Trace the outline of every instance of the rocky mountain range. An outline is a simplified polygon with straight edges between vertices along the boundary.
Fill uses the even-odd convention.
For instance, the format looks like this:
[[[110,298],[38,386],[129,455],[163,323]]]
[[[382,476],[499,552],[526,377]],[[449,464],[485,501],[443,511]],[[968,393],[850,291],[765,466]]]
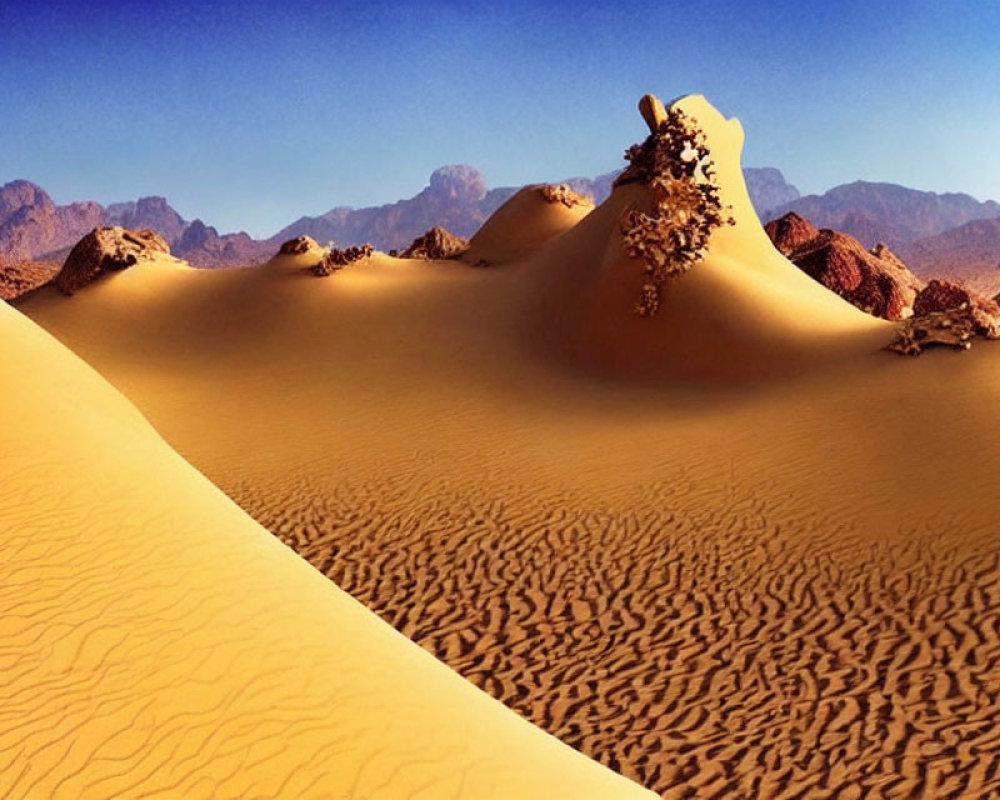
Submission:
[[[953,280],[959,280],[990,297],[1000,292],[1000,216],[988,219],[978,219],[929,237],[922,238],[902,246],[899,250],[901,256],[911,267],[916,274],[925,278],[942,274]]]
[[[482,173],[467,165],[453,165],[440,168],[430,175],[429,185],[416,196],[387,205],[358,209],[339,207],[315,217],[303,217],[280,231],[273,240],[282,241],[306,234],[320,242],[335,241],[340,245],[355,245],[366,241],[383,250],[403,248],[429,228],[438,225],[463,238],[468,238],[507,200],[522,187],[501,187],[489,189]],[[743,170],[751,197],[759,213],[766,214],[771,208],[799,197],[798,189],[786,182],[779,170],[771,168]],[[591,196],[598,205],[610,194],[617,170],[593,178],[578,177],[562,180],[578,193]]]
[[[106,206],[89,201],[57,206],[42,188],[21,179],[0,187],[0,260],[62,263],[70,248],[93,228],[104,225],[156,230],[166,240],[175,255],[201,267],[248,265],[268,260],[284,241],[306,234],[324,245],[333,240],[340,248],[369,242],[380,250],[402,249],[432,227],[439,226],[462,238],[469,238],[519,187],[489,187],[482,173],[469,165],[450,165],[434,170],[426,187],[415,196],[385,205],[363,208],[336,207],[318,216],[300,218],[267,240],[257,240],[244,233],[222,234],[200,220],[186,221],[160,196]],[[743,171],[752,201],[763,223],[793,211],[819,226],[852,235],[869,251],[879,241],[891,246],[921,278],[940,276],[966,280],[979,289],[993,294],[1000,289],[1000,204],[957,193],[937,194],[885,183],[856,182],[838,186],[821,195],[802,196],[775,168],[750,168]],[[609,172],[593,178],[577,177],[563,181],[576,191],[602,202],[608,195],[617,172]]]
[[[274,254],[272,244],[254,240],[246,233],[220,235],[215,229],[198,220],[187,222],[161,197],[147,197],[131,202],[111,204],[106,208],[95,202],[84,202],[58,206],[41,187],[24,180],[16,180],[0,187],[0,260],[62,263],[72,247],[94,228],[104,226],[119,226],[130,229],[153,229],[166,240],[174,254],[196,266],[208,267],[245,265],[265,260]]]
[[[852,235],[868,249],[880,241],[895,249],[922,238],[934,236],[972,221],[1000,216],[1000,204],[992,201],[981,202],[966,194],[956,193],[941,194],[913,189],[893,184],[858,181],[835,187],[823,194],[803,196],[773,208],[768,213],[775,218],[794,211],[820,228],[830,228]]]

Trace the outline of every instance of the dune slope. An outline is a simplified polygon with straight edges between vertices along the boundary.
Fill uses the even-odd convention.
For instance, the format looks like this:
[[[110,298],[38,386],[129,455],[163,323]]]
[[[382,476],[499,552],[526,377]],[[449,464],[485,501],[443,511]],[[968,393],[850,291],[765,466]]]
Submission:
[[[632,310],[643,270],[621,250],[620,215],[625,206],[650,202],[643,186],[627,185],[564,233],[509,264],[479,270],[453,262],[411,264],[379,256],[323,279],[312,278],[294,259],[233,273],[193,274],[165,264],[141,265],[67,299],[44,291],[23,302],[23,310],[95,366],[138,405],[168,441],[270,529],[358,599],[482,688],[572,745],[668,797],[982,797],[998,790],[1000,688],[994,676],[1000,655],[1000,543],[997,539],[1000,347],[982,341],[968,353],[932,352],[910,360],[883,352],[894,326],[866,316],[801,273],[774,250],[748,205],[738,169],[741,131],[697,97],[683,105],[705,129],[736,224],[714,233],[706,259],[666,286],[658,315],[639,319]],[[503,223],[513,251],[535,211]]]
[[[3,428],[0,435],[0,779],[5,798],[271,797],[374,798],[643,797],[646,793],[519,719],[383,624],[268,534],[167,447],[129,402],[57,342],[4,304],[0,305]]]

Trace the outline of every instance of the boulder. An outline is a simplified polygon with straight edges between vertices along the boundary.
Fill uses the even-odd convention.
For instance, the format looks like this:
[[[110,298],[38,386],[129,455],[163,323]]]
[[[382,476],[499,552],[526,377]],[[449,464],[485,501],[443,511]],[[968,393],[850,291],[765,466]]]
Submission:
[[[443,228],[435,226],[413,241],[408,247],[398,254],[399,258],[416,259],[441,260],[456,258],[462,255],[468,248],[468,242],[452,234]]]
[[[301,235],[286,241],[280,247],[277,255],[285,255],[292,256],[305,254],[320,248],[317,242],[311,237],[307,235]]]
[[[145,260],[150,260],[158,254],[170,254],[169,246],[160,235],[150,230],[133,231],[116,226],[95,228],[73,247],[54,281],[56,286],[64,293],[69,295],[109,273],[123,270]]]
[[[810,222],[794,212],[789,212],[783,216],[767,223],[764,227],[767,234],[776,248],[784,255],[788,256],[796,250],[819,236],[819,230]]]

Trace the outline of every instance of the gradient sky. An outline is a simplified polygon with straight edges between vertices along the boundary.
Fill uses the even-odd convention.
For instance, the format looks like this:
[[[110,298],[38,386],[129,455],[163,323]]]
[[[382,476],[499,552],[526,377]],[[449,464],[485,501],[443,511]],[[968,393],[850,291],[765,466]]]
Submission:
[[[161,193],[188,219],[199,217],[225,231],[244,229],[267,237],[302,214],[319,214],[334,206],[385,203],[417,193],[437,165],[465,162],[482,169],[491,187],[601,173],[622,165],[621,152],[644,133],[634,102],[648,90],[665,98],[703,92],[725,114],[740,117],[747,134],[743,165],[779,167],[805,194],[857,179],[888,181],[935,191],[965,191],[981,199],[1000,197],[1000,3],[856,0],[837,2],[634,2],[630,4],[498,2],[490,11],[460,2],[397,3],[375,2],[125,0],[85,2],[0,1],[0,183],[23,177],[44,186],[59,203],[88,199],[108,202]]]

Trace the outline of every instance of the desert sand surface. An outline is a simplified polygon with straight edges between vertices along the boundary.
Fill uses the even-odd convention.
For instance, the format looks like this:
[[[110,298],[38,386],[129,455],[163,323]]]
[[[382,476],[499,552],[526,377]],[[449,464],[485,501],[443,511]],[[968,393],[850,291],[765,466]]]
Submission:
[[[456,262],[409,262],[378,255],[326,278],[311,277],[302,258],[279,258],[260,269],[203,273],[165,263],[141,264],[67,298],[44,289],[19,307],[95,367],[136,404],[168,442],[257,519],[353,596],[477,685],[559,738],[667,798],[984,797],[1000,793],[1000,541],[997,537],[1000,345],[978,341],[969,352],[933,351],[908,359],[884,351],[896,328],[860,312],[804,275],[772,248],[749,204],[739,170],[742,129],[695,95],[678,103],[706,131],[722,192],[737,224],[714,232],[706,259],[665,287],[661,311],[651,319],[632,313],[642,268],[623,255],[619,216],[629,204],[648,209],[650,198],[643,185],[622,185],[595,211],[560,228],[509,263],[481,270]],[[532,219],[498,211],[490,237],[516,252]]]
[[[257,524],[169,448],[130,403],[81,361],[26,318],[0,302],[3,429],[0,433],[0,781],[3,798],[482,798],[543,797],[636,798],[653,796],[525,722],[422,651],[337,588]]]

